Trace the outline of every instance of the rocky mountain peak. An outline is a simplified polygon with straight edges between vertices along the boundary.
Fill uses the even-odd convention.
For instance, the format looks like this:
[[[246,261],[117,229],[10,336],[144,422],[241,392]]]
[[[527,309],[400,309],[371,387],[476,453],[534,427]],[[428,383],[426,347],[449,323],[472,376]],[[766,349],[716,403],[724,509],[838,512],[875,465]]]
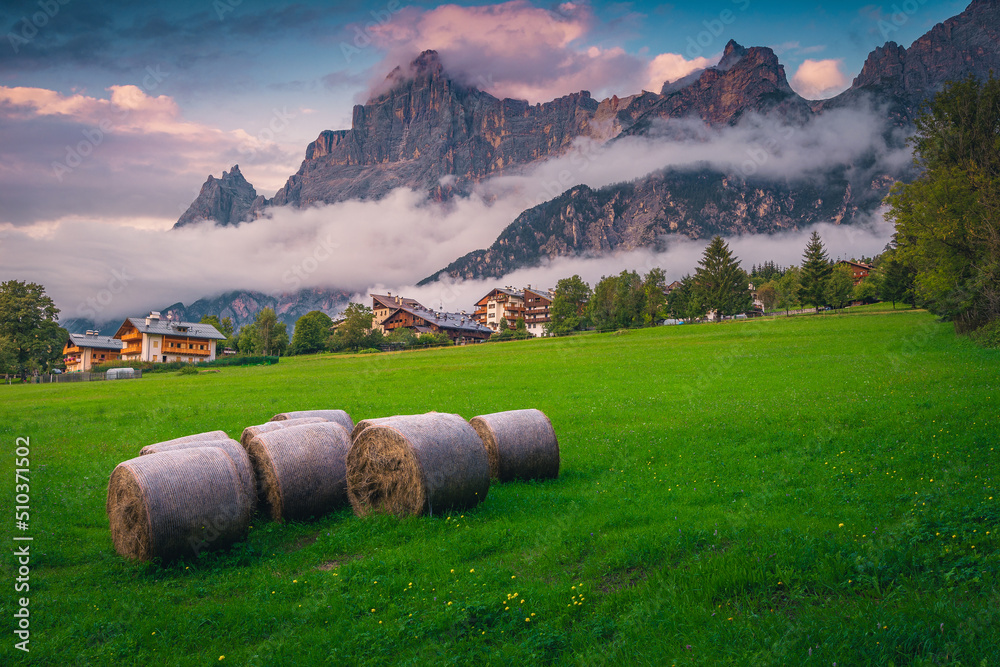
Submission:
[[[715,69],[725,71],[729,69],[747,54],[748,50],[736,42],[732,38],[726,45],[723,55]]]
[[[867,58],[861,71],[852,83],[852,87],[859,88],[885,87],[887,85],[895,85],[899,83],[904,72],[906,53],[906,49],[895,42],[891,41],[871,52]]]
[[[224,171],[219,179],[209,175],[198,196],[173,227],[176,228],[206,220],[212,220],[218,225],[236,225],[251,218],[251,212],[258,197],[254,188],[243,176],[238,165],[234,165],[229,172]]]

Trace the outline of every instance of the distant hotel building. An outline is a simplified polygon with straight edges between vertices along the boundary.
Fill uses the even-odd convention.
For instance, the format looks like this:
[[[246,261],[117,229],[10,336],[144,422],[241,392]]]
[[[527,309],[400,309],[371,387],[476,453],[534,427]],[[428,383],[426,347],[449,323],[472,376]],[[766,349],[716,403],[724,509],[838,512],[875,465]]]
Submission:
[[[98,331],[88,331],[84,334],[69,334],[69,339],[63,349],[64,361],[67,372],[85,372],[90,371],[93,365],[118,360],[123,346],[122,341],[106,336],[100,336]]]
[[[210,324],[179,322],[161,319],[160,313],[154,311],[144,318],[127,318],[113,337],[122,341],[121,359],[128,361],[167,362],[186,362],[211,361],[216,358],[217,343],[227,338]]]

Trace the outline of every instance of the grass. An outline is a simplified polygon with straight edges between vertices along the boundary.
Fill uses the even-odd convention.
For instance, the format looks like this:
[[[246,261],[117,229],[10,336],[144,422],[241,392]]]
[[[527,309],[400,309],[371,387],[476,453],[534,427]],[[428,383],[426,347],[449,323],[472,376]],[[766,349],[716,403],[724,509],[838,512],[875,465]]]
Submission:
[[[12,650],[14,592],[1,596],[6,628],[0,663],[107,665],[520,664],[638,665],[687,664],[996,664],[1000,661],[999,510],[996,494],[1000,351],[980,349],[922,311],[854,316],[849,313],[796,317],[378,355],[293,358],[271,367],[230,368],[193,376],[157,373],[137,381],[0,387],[0,435],[11,453],[17,436],[31,438],[31,654]],[[409,519],[356,518],[347,510],[304,523],[275,524],[258,517],[246,541],[229,550],[165,566],[130,564],[113,553],[103,503],[111,468],[150,442],[220,428],[233,435],[286,409],[345,408],[355,419],[436,410],[464,415],[535,406],[551,416],[562,448],[561,478],[551,482],[495,485],[480,508],[460,514]],[[12,481],[0,498],[4,517],[13,514]],[[4,558],[3,580],[13,582],[16,567]]]

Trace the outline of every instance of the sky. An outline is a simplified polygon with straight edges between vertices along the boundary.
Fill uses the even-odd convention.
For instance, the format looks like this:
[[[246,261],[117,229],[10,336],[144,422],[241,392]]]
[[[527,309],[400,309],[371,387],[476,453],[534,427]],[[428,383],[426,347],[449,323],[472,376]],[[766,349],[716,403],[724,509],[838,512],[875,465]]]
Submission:
[[[352,109],[394,68],[428,47],[438,50],[446,67],[493,94],[541,102],[586,88],[597,98],[657,89],[664,83],[716,62],[729,38],[747,46],[770,46],[778,54],[793,88],[809,99],[829,97],[848,87],[870,51],[890,39],[906,46],[937,23],[962,11],[967,3],[918,0],[886,3],[711,0],[695,3],[613,2],[461,2],[450,4],[388,0],[359,4],[316,2],[281,4],[239,0],[92,3],[79,0],[5,1],[0,10],[0,279],[53,280],[47,288],[70,315],[84,295],[97,293],[116,271],[163,265],[156,277],[161,284],[173,266],[187,266],[186,275],[199,274],[199,259],[220,264],[210,284],[238,288],[260,283],[219,260],[227,247],[268,235],[260,230],[196,230],[190,238],[168,230],[197,194],[208,173],[217,177],[235,163],[259,192],[269,198],[300,165],[306,145],[325,129],[349,129]],[[487,245],[519,211],[516,200],[462,203],[476,227],[468,230],[454,218],[455,232],[414,260],[403,237],[392,269],[411,259],[410,275],[393,274],[397,285],[415,281],[463,253]],[[431,226],[450,215],[402,193],[390,200],[420,225]],[[310,248],[310,220],[284,221],[285,229],[309,228],[284,245],[295,249],[267,274],[280,275]],[[176,276],[178,294],[166,302],[212,296],[204,281]],[[154,297],[135,287],[112,308],[129,310]],[[346,205],[324,217],[337,234],[347,233]],[[199,246],[212,248],[212,257],[203,258]],[[342,280],[333,274],[315,279]]]

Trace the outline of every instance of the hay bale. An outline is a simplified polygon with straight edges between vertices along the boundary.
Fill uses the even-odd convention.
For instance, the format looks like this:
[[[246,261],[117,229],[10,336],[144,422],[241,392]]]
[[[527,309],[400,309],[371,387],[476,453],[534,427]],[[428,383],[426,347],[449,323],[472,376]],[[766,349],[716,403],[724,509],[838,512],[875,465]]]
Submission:
[[[558,477],[560,461],[558,441],[550,421],[544,413],[535,409],[524,409],[476,416],[469,422],[481,438],[489,459],[491,478],[506,481],[517,479],[542,479]]]
[[[346,480],[346,457],[351,446],[348,431],[335,421],[300,425],[259,434],[251,439],[247,448],[260,484],[259,501],[275,520],[318,517],[348,503]]]
[[[156,443],[158,445],[167,445],[191,442],[200,442],[218,440],[225,440],[229,438],[228,434],[220,430],[194,434]]]
[[[196,556],[201,550],[222,548],[245,537],[251,520],[251,503],[233,460],[220,447],[199,447],[146,455],[120,463],[110,475],[106,505],[112,538],[116,551],[126,558],[147,561],[157,558],[168,560],[182,556]]]
[[[257,484],[250,459],[246,451],[238,442],[228,438],[218,440],[158,443],[144,447],[140,451],[140,456],[142,456],[169,451],[179,451],[201,447],[216,447],[222,449],[232,460],[237,469],[240,479],[251,502],[251,513],[256,510]]]
[[[330,421],[320,417],[308,417],[306,418],[297,418],[279,421],[269,421],[264,424],[251,426],[245,428],[241,435],[240,442],[244,448],[248,446],[250,441],[254,437],[259,434],[281,429],[305,424],[322,423]]]
[[[490,484],[488,457],[475,430],[459,414],[431,413],[378,420],[359,433],[347,457],[348,494],[356,514],[364,516],[374,511],[400,516],[438,513],[450,508],[457,509],[471,508],[486,499]]]
[[[387,423],[395,419],[410,417],[416,415],[403,415],[401,416],[394,416],[379,418],[374,418],[362,420],[356,423],[351,433],[351,439],[353,443],[356,440],[358,435],[365,429],[373,425]]]
[[[270,421],[282,421],[292,419],[312,417],[322,418],[329,421],[341,424],[349,433],[353,430],[354,426],[353,422],[349,414],[343,410],[309,410],[305,411],[295,411],[276,414]]]

